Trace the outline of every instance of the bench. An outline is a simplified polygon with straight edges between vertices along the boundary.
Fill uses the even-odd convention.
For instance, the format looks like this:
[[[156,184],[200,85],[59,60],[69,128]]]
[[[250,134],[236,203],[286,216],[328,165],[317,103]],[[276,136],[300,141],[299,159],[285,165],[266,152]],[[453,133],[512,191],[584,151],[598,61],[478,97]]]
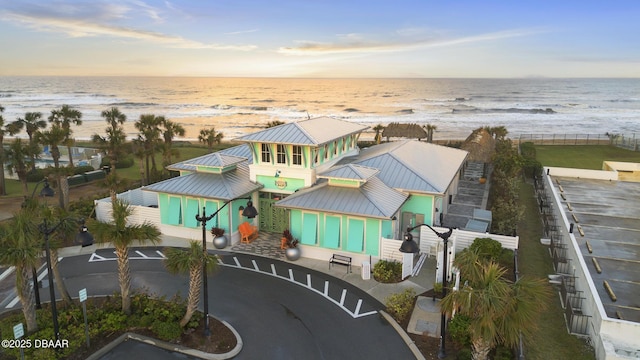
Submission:
[[[331,265],[334,264],[338,264],[347,266],[347,272],[349,273],[351,272],[351,268],[352,258],[348,256],[337,254],[333,254],[331,258],[329,260],[329,269],[331,269]]]
[[[254,226],[247,222],[243,222],[243,223],[239,225],[238,229],[241,237],[241,243],[249,243],[256,239],[258,236],[258,230],[256,226]]]

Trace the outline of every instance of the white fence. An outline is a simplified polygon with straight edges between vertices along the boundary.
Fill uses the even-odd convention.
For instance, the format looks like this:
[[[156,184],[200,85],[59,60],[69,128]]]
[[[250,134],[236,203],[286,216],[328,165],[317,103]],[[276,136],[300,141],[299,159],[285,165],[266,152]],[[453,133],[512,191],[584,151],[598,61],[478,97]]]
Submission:
[[[483,233],[454,229],[449,241],[455,248],[455,252],[457,253],[470,246],[476,238],[490,238],[501,243],[502,247],[507,249],[514,250],[518,248],[519,240],[518,236],[514,237],[487,233]],[[426,227],[422,227],[420,233],[420,239],[419,243],[420,251],[430,256],[436,256],[439,250],[442,246],[442,240],[432,231]],[[402,241],[394,239],[381,238],[381,258],[387,260],[394,260],[402,262],[403,254],[399,251]],[[432,227],[437,231],[443,233],[449,230],[448,228]]]
[[[149,206],[157,206],[158,204],[157,194],[152,192],[144,191],[140,188],[136,188],[138,189],[129,190],[123,193],[117,194],[117,198],[125,202],[130,205]],[[107,197],[96,201],[96,203],[101,203],[103,202],[110,203],[111,199]]]

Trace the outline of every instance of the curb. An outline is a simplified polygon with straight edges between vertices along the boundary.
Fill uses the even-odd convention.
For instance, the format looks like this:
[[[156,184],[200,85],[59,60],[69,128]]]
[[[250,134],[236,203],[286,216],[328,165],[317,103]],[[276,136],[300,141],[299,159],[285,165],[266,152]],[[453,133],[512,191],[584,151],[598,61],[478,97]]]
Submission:
[[[164,341],[130,332],[125,333],[116,339],[89,356],[86,360],[98,360],[121,343],[130,339],[137,341],[170,351],[177,352],[202,359],[211,360],[224,360],[233,358],[240,352],[243,346],[242,340],[236,330],[225,321],[223,320],[217,320],[220,321],[232,331],[236,337],[237,341],[236,347],[229,352],[222,354],[216,354],[208,353],[194,349],[188,348],[180,345],[169,343]]]
[[[379,310],[380,314],[384,317],[387,322],[392,325],[397,332],[412,352],[417,360],[426,360],[425,358],[413,341],[405,331],[400,326],[389,314],[382,310]]]

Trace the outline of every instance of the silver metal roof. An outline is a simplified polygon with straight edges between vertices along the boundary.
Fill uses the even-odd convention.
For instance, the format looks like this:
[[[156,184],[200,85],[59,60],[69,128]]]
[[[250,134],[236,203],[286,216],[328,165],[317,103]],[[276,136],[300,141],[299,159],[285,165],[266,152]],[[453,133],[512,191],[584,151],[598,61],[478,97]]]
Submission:
[[[247,159],[250,164],[253,162],[253,158],[251,150],[248,144],[241,144],[236,146],[235,146],[219,151],[218,153],[222,154],[242,157],[246,159]]]
[[[374,168],[359,165],[351,164],[347,164],[345,165],[341,165],[330,169],[318,175],[319,178],[326,178],[341,179],[352,180],[365,181],[369,179],[379,173],[379,170]]]
[[[399,210],[409,195],[390,188],[375,177],[371,177],[368,182],[357,188],[333,186],[329,186],[327,180],[321,180],[314,186],[297,192],[277,202],[275,206],[296,209],[303,209],[359,216],[389,219]]]
[[[457,149],[414,140],[403,141],[386,143],[363,149],[357,157],[349,159],[353,163],[379,169],[380,173],[376,176],[387,185],[395,189],[418,192],[437,193],[444,193],[464,163],[469,152]]]
[[[361,125],[356,123],[327,117],[319,117],[285,124],[273,127],[247,135],[241,137],[236,140],[249,142],[274,143],[302,145],[320,145],[351,134],[358,133],[368,128],[368,126]]]
[[[248,166],[245,162],[238,164],[236,169],[222,174],[200,173],[194,173],[173,178],[143,187],[143,190],[164,193],[216,199],[228,200],[244,196],[262,188],[263,186],[249,180],[249,171]]]
[[[239,163],[243,161],[247,161],[252,162],[252,156],[251,151],[247,144],[243,144],[213,153],[207,154],[194,158],[185,160],[168,166],[167,169],[177,171],[195,171],[197,166],[204,166],[223,167]]]

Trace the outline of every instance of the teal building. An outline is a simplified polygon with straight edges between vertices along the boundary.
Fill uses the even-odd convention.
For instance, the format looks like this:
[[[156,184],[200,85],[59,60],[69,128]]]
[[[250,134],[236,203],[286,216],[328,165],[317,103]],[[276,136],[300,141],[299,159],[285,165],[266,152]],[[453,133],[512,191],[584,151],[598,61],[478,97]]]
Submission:
[[[245,221],[251,221],[263,232],[281,232],[287,228],[300,242],[303,256],[328,259],[331,253],[345,253],[358,258],[381,257],[381,238],[400,239],[405,228],[419,224],[440,225],[440,221],[457,189],[457,184],[468,153],[461,150],[413,140],[386,143],[359,150],[357,143],[361,133],[369,127],[355,123],[326,117],[321,117],[272,127],[238,138],[245,144],[170,165],[168,169],[180,172],[180,176],[144,187],[143,192],[156,194],[162,232],[177,236],[197,238],[198,223],[194,217],[204,208],[208,215],[221,208],[212,224],[225,229],[232,242],[239,242],[238,225]],[[241,207],[246,205],[246,197],[251,199],[259,214],[254,220],[241,217]]]

